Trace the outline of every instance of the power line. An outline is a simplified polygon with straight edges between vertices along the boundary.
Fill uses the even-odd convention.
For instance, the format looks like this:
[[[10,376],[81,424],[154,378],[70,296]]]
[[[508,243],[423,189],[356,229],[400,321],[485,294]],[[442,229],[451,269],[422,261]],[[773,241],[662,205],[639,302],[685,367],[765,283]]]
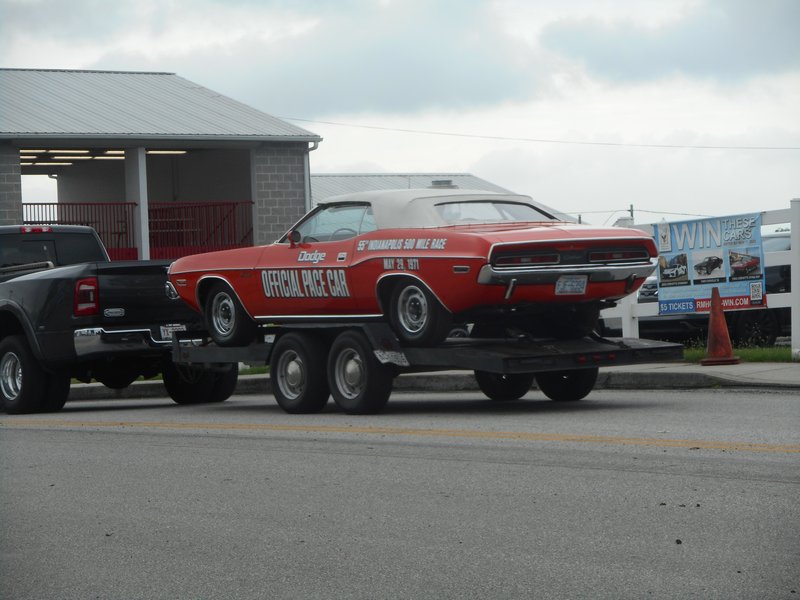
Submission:
[[[800,146],[739,146],[717,145],[691,145],[655,144],[612,142],[598,142],[505,136],[470,134],[464,133],[389,127],[338,122],[290,117],[277,117],[283,120],[301,122],[323,124],[344,127],[394,132],[490,140],[553,144],[595,146],[664,149],[726,150],[791,151],[800,150]]]

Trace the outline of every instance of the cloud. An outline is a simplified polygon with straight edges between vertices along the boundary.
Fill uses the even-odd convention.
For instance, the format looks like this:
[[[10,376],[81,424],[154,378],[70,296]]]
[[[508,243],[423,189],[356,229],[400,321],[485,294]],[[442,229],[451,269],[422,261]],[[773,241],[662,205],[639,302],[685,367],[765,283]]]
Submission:
[[[800,22],[800,3],[795,0],[710,0],[688,12],[683,19],[655,28],[620,20],[610,23],[588,18],[567,20],[554,23],[543,30],[541,41],[547,48],[581,61],[590,72],[612,80],[633,80],[652,79],[679,73],[693,77],[714,79],[726,82],[738,82],[755,75],[786,72],[800,67],[800,38],[797,34],[797,27]]]
[[[508,34],[493,14],[491,4],[477,0],[454,3],[417,0],[332,2],[271,2],[204,0],[197,2],[101,2],[94,0],[64,4],[31,0],[3,0],[4,23],[0,32],[0,53],[15,62],[31,59],[48,68],[83,68],[173,71],[203,83],[202,73],[215,73],[215,82],[226,81],[226,93],[246,102],[262,106],[269,97],[269,110],[275,114],[311,116],[378,111],[411,113],[434,107],[464,108],[526,97],[536,85],[537,77],[530,52]]]

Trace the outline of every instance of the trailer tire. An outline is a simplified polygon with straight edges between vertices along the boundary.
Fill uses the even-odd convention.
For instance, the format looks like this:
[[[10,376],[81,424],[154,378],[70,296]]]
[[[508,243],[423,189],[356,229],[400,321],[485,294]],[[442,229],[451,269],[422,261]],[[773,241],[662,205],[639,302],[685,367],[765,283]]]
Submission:
[[[475,370],[474,375],[479,387],[484,394],[490,399],[496,401],[509,401],[521,399],[531,388],[534,380],[534,374],[530,373],[510,374],[501,374]]]
[[[207,370],[196,367],[185,367],[176,365],[171,361],[165,361],[162,372],[164,386],[172,400],[178,404],[187,405],[221,402],[227,400],[235,390],[238,379],[238,364],[232,363],[226,368],[219,370]]]
[[[389,317],[390,324],[400,341],[415,346],[434,346],[444,341],[450,332],[452,323],[452,317],[430,290],[424,285],[415,281],[406,279],[395,286],[391,295]]]
[[[278,338],[272,351],[270,366],[270,374],[273,395],[281,408],[286,412],[292,414],[306,414],[320,412],[327,403],[330,393],[325,372],[326,362],[326,345],[319,339],[311,335],[299,333],[287,333]]]
[[[769,309],[759,309],[761,310],[743,311],[736,320],[733,338],[737,346],[773,346],[777,338],[781,333],[780,322],[776,313]]]
[[[204,304],[204,317],[206,326],[214,342],[220,346],[245,346],[251,343],[255,337],[256,325],[244,309],[241,303],[229,286],[224,283],[218,282],[213,284]]]
[[[44,410],[50,379],[37,361],[30,348],[26,339],[23,335],[11,335],[0,341],[0,399],[6,412],[10,414],[19,414],[39,412]]]
[[[346,414],[373,414],[382,410],[388,401],[392,389],[394,373],[391,367],[378,362],[367,339],[362,333],[355,331],[344,331],[333,341],[328,358],[328,383],[335,402]]]
[[[536,373],[536,379],[539,389],[549,398],[554,401],[563,402],[578,401],[587,396],[593,389],[597,379],[599,368],[593,368],[544,372]]]

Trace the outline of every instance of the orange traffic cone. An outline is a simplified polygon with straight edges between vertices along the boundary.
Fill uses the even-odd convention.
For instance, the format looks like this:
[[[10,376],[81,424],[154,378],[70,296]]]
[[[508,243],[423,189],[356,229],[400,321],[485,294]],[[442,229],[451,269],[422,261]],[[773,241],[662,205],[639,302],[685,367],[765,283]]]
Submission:
[[[702,366],[739,364],[740,358],[733,355],[731,343],[729,334],[718,288],[712,288],[711,304],[708,333],[708,337],[706,358],[701,360]]]

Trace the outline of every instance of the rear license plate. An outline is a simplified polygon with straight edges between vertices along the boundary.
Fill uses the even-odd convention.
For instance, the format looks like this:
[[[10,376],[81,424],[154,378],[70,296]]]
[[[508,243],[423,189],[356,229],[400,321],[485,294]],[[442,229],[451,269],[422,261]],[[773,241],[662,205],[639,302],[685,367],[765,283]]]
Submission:
[[[586,293],[586,289],[588,277],[587,275],[563,275],[556,281],[555,295],[583,295]]]
[[[162,340],[171,340],[173,337],[173,332],[178,331],[186,331],[186,325],[182,324],[169,324],[160,326],[160,331]]]

